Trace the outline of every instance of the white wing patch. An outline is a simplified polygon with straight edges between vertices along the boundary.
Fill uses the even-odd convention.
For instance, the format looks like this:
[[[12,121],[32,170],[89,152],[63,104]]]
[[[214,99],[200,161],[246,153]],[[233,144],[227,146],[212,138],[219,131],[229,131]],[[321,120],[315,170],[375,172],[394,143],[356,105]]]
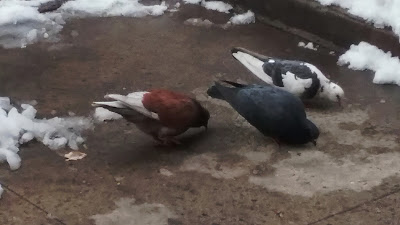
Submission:
[[[93,101],[92,106],[99,107],[104,106],[108,106],[118,108],[125,108],[125,106],[121,103],[117,101],[112,101],[108,102],[94,102]]]
[[[260,79],[269,84],[273,83],[272,79],[269,75],[264,72],[263,67],[264,62],[260,60],[249,54],[241,52],[235,52],[237,53],[232,53],[233,57],[234,57],[240,62],[249,70],[254,74]]]
[[[308,67],[311,71],[311,72],[316,74],[318,79],[319,79],[321,83],[325,82],[325,83],[329,82],[329,79],[315,66],[309,63],[303,63],[303,65]]]
[[[127,95],[127,96],[116,94],[109,94],[105,96],[105,98],[109,98],[115,100],[120,104],[124,105],[126,107],[130,108],[139,112],[148,117],[159,120],[158,114],[155,113],[150,111],[145,108],[142,102],[143,98],[143,96],[150,92],[134,92]]]
[[[311,87],[312,83],[312,79],[310,78],[306,79],[302,79],[298,77],[296,77],[296,75],[288,71],[286,74],[282,74],[282,80],[285,91],[286,90],[289,92],[299,96],[303,94],[306,88],[307,88]]]

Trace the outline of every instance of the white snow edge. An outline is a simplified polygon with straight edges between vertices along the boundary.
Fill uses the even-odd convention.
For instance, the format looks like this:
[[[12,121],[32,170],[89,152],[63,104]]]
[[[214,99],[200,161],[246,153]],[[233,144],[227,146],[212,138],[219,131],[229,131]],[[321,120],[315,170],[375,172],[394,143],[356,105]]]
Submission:
[[[347,9],[349,13],[360,17],[364,19],[368,22],[372,22],[376,28],[384,28],[384,26],[388,26],[392,27],[393,32],[397,34],[400,38],[400,1],[396,0],[316,0],[323,5],[336,5],[341,7]]]
[[[229,21],[233,24],[239,25],[244,24],[256,23],[255,22],[255,14],[250,10],[249,9],[246,13],[240,14],[235,15],[231,17]]]
[[[363,70],[367,69],[376,72],[372,83],[379,84],[396,84],[400,86],[400,61],[398,57],[393,57],[390,51],[386,53],[377,47],[366,42],[361,42],[357,45],[351,45],[350,49],[345,53],[339,57],[338,64],[341,65],[345,65],[347,64],[350,69],[357,70]]]

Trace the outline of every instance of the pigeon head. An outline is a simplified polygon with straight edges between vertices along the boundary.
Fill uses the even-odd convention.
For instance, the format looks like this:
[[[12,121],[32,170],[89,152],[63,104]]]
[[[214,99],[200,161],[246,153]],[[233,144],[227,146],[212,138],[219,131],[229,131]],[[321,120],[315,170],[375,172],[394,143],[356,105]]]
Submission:
[[[340,106],[341,104],[341,100],[342,100],[344,96],[344,92],[342,88],[338,85],[332,82],[330,82],[326,84],[321,86],[320,95],[325,98],[329,99],[331,101],[339,103]]]
[[[208,110],[201,105],[195,100],[194,101],[198,109],[198,114],[193,124],[192,123],[192,127],[200,127],[204,126],[207,130],[208,126],[208,122],[210,118],[210,114]]]
[[[316,144],[316,140],[318,139],[319,135],[319,130],[315,124],[309,120],[307,118],[306,122],[306,126],[308,131],[310,142],[312,142],[315,146]]]

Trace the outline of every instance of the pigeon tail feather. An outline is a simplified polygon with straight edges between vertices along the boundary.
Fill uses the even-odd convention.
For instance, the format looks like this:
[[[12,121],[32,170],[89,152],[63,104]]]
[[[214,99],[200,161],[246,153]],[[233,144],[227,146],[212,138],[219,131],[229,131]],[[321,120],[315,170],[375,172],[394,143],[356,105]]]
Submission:
[[[264,66],[265,60],[259,58],[253,55],[253,53],[250,53],[242,51],[232,52],[233,57],[236,59],[251,72],[255,75],[260,79],[269,84],[273,83],[272,79],[269,74],[266,74],[264,70]]]
[[[230,102],[230,101],[233,97],[243,86],[234,82],[228,81],[223,81],[230,84],[236,87],[227,87],[218,82],[216,82],[213,86],[208,89],[207,93],[210,97],[219,99],[224,100]],[[240,86],[235,86],[238,85]]]
[[[274,58],[270,57],[269,57],[252,51],[244,48],[242,47],[235,47],[231,49],[232,56],[235,53],[241,52],[252,56],[264,62]]]
[[[210,87],[207,91],[207,93],[210,97],[219,99],[224,100],[224,98],[219,89],[217,86],[222,86],[218,83],[215,83],[214,85]]]
[[[242,84],[231,81],[226,80],[222,80],[222,82],[229,84],[235,87],[242,88],[242,87],[246,87],[247,85]]]
[[[93,102],[92,105],[94,107],[108,107],[121,108],[125,108],[125,106],[119,102],[117,101],[111,101],[107,102]]]

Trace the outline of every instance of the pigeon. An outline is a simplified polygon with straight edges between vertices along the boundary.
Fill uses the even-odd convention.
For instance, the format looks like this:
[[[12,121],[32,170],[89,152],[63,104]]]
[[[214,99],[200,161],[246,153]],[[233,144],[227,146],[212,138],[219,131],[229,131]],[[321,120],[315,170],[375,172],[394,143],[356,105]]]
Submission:
[[[234,87],[229,87],[222,85],[219,81],[208,89],[207,94],[211,97],[226,101],[242,116],[253,126],[259,130],[264,135],[273,138],[280,146],[280,143],[293,144],[305,144],[311,142],[315,145],[319,135],[319,130],[314,123],[307,119],[303,104],[298,97],[280,88],[270,85],[246,85],[240,84],[230,81],[222,81]]]
[[[342,88],[328,79],[316,66],[306,62],[294,60],[288,60],[265,56],[240,47],[236,47],[231,50],[233,57],[244,65],[249,70],[259,78],[265,82],[282,88],[298,96],[302,99],[311,99],[317,96],[340,104],[344,96],[344,92]]]
[[[198,101],[183,94],[163,89],[154,89],[156,90],[134,92],[127,95],[111,94],[106,95],[105,98],[114,101],[100,102],[93,102],[92,106],[105,108],[122,116],[128,121],[133,123],[143,132],[150,135],[158,142],[163,145],[170,145],[174,144],[178,145],[181,143],[174,137],[185,132],[190,128],[203,127],[207,129],[208,121],[210,117],[208,110],[201,105]]]

